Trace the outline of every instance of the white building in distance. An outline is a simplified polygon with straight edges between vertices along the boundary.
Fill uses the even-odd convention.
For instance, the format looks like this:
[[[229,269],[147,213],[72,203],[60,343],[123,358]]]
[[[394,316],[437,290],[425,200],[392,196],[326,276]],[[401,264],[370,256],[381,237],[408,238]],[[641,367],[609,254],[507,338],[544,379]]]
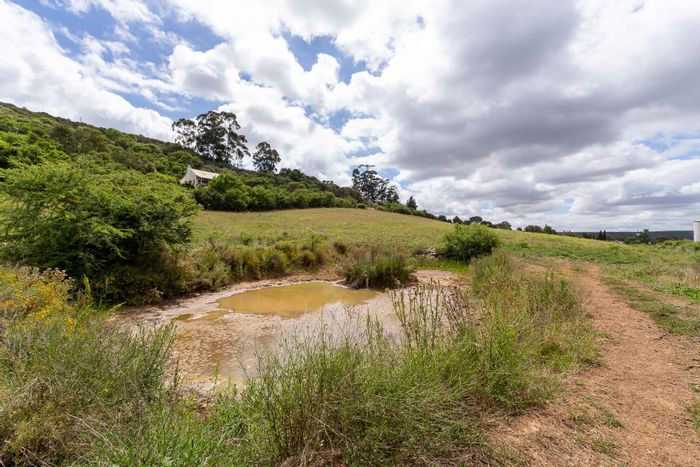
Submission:
[[[194,186],[195,188],[202,184],[206,184],[214,178],[220,174],[217,173],[194,169],[188,165],[186,172],[182,179],[180,180],[180,184],[186,185],[187,184]]]

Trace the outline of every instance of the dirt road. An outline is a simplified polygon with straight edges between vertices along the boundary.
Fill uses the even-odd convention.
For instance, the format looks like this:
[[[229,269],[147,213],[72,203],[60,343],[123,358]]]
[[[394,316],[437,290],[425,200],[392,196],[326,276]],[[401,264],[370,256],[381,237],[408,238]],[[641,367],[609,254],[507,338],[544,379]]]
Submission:
[[[700,465],[700,437],[694,429],[688,409],[692,398],[691,384],[700,385],[700,340],[669,335],[645,314],[631,308],[602,282],[600,269],[594,265],[588,265],[585,272],[574,273],[567,266],[562,269],[582,290],[595,329],[599,334],[599,365],[572,376],[561,395],[545,407],[500,423],[492,435],[514,453],[512,463],[531,465]]]

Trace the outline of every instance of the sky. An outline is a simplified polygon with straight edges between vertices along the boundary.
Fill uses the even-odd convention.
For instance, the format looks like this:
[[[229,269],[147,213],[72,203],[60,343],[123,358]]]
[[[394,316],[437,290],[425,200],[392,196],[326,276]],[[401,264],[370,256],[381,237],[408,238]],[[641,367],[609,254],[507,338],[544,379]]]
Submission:
[[[284,165],[347,186],[354,165],[372,163],[396,184],[404,202],[412,194],[421,208],[450,217],[480,216],[496,223],[506,219],[515,226],[547,223],[560,230],[691,229],[692,221],[700,218],[700,0],[453,0],[36,0],[0,1],[0,101],[104,127],[172,140],[171,121],[215,109],[235,112],[251,147],[264,140],[280,151]]]

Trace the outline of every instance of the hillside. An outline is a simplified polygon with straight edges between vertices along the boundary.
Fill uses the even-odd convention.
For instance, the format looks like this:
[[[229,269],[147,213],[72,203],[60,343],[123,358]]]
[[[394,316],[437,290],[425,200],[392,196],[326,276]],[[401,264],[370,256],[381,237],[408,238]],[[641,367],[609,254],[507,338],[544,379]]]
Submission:
[[[389,212],[406,206],[357,204],[352,192],[291,170],[273,175],[214,165],[228,173],[195,190],[177,184],[177,173],[187,164],[204,164],[195,154],[176,145],[74,123],[0,104],[2,262],[0,272],[0,463],[4,465],[192,465],[485,464],[696,464],[700,459],[700,401],[696,357],[700,351],[700,245],[686,240],[630,245],[574,237],[451,224],[426,217]],[[203,211],[195,201],[207,196],[223,208],[232,203],[248,212]],[[335,293],[353,297],[355,307],[337,301]],[[268,210],[282,202],[286,210]]]

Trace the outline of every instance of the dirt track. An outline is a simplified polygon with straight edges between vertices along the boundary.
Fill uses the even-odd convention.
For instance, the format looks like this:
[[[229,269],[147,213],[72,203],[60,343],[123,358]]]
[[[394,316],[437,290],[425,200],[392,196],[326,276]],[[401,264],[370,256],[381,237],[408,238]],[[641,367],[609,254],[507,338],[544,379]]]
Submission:
[[[700,465],[700,436],[694,431],[688,409],[692,396],[690,384],[700,384],[700,340],[669,335],[645,314],[631,308],[601,281],[601,272],[597,266],[588,264],[586,272],[574,273],[564,266],[564,270],[582,290],[596,331],[600,333],[599,344],[600,356],[599,365],[572,377],[560,397],[544,408],[535,409],[530,413],[499,423],[492,435],[511,451],[517,452],[512,462],[517,464],[540,465]]]

